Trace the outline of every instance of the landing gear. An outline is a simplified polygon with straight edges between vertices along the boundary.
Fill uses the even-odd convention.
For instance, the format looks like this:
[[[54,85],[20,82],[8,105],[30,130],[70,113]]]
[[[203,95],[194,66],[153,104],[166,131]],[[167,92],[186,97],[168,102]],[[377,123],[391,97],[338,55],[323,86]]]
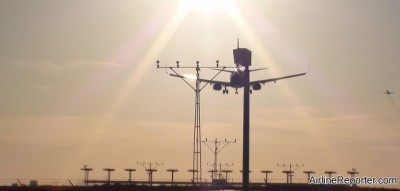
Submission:
[[[252,94],[252,89],[249,90],[250,94]]]
[[[224,89],[223,92],[223,94],[228,94],[229,93],[228,89]]]
[[[237,87],[235,93],[236,94],[238,94]]]

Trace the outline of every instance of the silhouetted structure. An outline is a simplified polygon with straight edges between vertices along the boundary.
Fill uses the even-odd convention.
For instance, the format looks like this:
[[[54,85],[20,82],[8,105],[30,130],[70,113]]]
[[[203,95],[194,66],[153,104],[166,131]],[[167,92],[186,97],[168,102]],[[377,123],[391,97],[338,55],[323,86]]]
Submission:
[[[39,185],[35,187],[21,186],[0,186],[0,191],[68,191],[175,191],[179,190],[183,191],[216,190],[238,190],[242,189],[241,184],[237,183],[234,185],[229,184],[224,186],[221,186],[217,188],[211,185],[204,186],[198,187],[200,186],[180,185],[171,186],[166,182],[162,183],[158,186],[150,186],[139,184],[132,185],[126,184],[121,184],[117,182],[113,182],[113,185],[105,185],[83,186],[43,186]],[[356,189],[347,185],[329,185],[307,184],[294,184],[276,183],[272,183],[268,184],[268,188],[265,187],[265,183],[250,183],[249,188],[254,191],[262,191],[266,190],[281,191],[356,191],[398,191],[398,189],[380,188],[357,187]]]
[[[210,170],[207,172],[211,173],[211,179],[213,180],[217,178],[216,175],[218,172],[218,170],[216,170],[212,169],[214,170]]]
[[[316,172],[312,171],[308,171],[310,170],[306,171],[303,171],[303,173],[307,174],[307,183],[311,182],[310,181],[311,174],[313,174]]]
[[[232,173],[234,171],[230,170],[222,170],[221,172],[225,173],[225,178],[227,181],[228,183],[228,173]]]
[[[149,181],[150,185],[152,185],[153,179],[153,173],[158,171],[157,170],[156,168],[161,165],[163,165],[163,163],[157,163],[159,162],[154,163],[148,162],[150,163],[144,163],[146,162],[138,163],[140,162],[136,163],[141,165],[146,169],[144,170],[148,173],[149,177]],[[150,167],[146,168],[146,166],[147,165]]]
[[[80,169],[84,171],[84,181],[85,185],[88,185],[89,176],[89,172],[93,170],[92,168],[88,168],[86,164],[85,165],[84,163],[83,168]]]
[[[199,172],[197,171],[199,170],[189,169],[188,172],[191,172],[193,175],[194,178],[194,174]],[[191,181],[193,184],[194,187],[195,185],[195,179],[192,179]]]
[[[216,179],[217,177],[217,173],[219,172],[217,168],[218,154],[221,151],[229,144],[232,143],[236,143],[236,139],[233,141],[227,141],[227,139],[226,139],[223,141],[219,141],[216,139],[213,141],[208,141],[208,139],[202,142],[213,152],[214,156],[213,170],[212,172],[216,174],[214,174],[212,175],[213,179]],[[214,143],[214,148],[212,148],[206,143]],[[223,144],[222,148],[220,148],[221,144]],[[208,171],[210,172],[212,171]]]
[[[193,173],[193,182],[201,182],[202,178],[202,172],[201,149],[201,139],[202,141],[201,134],[201,119],[200,94],[201,90],[209,83],[207,83],[200,88],[200,81],[198,80],[200,75],[200,68],[216,68],[214,67],[199,67],[199,61],[196,61],[196,67],[182,67],[179,65],[179,61],[176,61],[176,67],[160,67],[158,60],[157,63],[157,68],[163,68],[171,70],[174,74],[169,75],[180,78],[195,91],[195,115],[194,126],[193,149],[193,167],[191,172]],[[186,81],[184,76],[179,75],[176,71],[177,68],[191,68],[196,70],[196,84],[194,88],[187,80]],[[222,72],[220,71],[211,79],[213,79]],[[220,61],[216,60],[217,68],[219,67],[218,62]]]
[[[304,164],[300,165],[297,164],[293,165],[291,163],[288,165],[285,164],[281,165],[277,164],[277,165],[282,167],[284,170],[285,171],[281,171],[286,174],[287,178],[287,183],[292,183],[293,177],[294,175],[293,174],[298,168],[303,167],[304,167]],[[289,167],[289,169],[286,168]],[[293,168],[295,169],[292,169]]]
[[[356,171],[356,168],[352,168],[352,170],[347,172],[347,174],[350,174],[352,179],[353,178],[354,178],[356,174],[358,174],[360,173]]]
[[[129,175],[128,181],[131,182],[132,180],[132,172],[135,171],[136,171],[136,169],[128,168],[127,168],[123,170],[128,171]]]
[[[171,184],[173,187],[174,183],[174,173],[179,171],[176,169],[167,169],[168,172],[171,172]]]
[[[102,170],[107,171],[108,175],[107,178],[108,184],[110,184],[111,178],[111,172],[116,170],[112,168],[105,168]]]
[[[268,175],[269,173],[273,173],[273,171],[269,170],[262,170],[261,173],[265,173],[266,177],[265,175],[265,183],[268,183]]]
[[[261,85],[270,82],[275,82],[279,80],[305,75],[307,73],[301,73],[293,75],[261,80],[254,81],[250,82],[250,73],[249,66],[251,66],[251,51],[245,48],[239,48],[239,39],[238,41],[238,48],[233,50],[234,60],[236,66],[234,71],[231,72],[231,82],[212,81],[215,77],[211,80],[201,79],[197,76],[196,85],[200,82],[204,82],[214,84],[213,89],[216,90],[221,90],[223,85],[225,88],[223,93],[228,93],[226,87],[229,86],[235,88],[237,94],[237,89],[243,87],[244,96],[243,101],[243,164],[243,177],[242,175],[243,190],[249,190],[249,153],[250,147],[249,143],[250,123],[250,94],[253,88],[255,90],[261,90]],[[170,74],[170,75],[184,79],[185,77],[177,74],[172,67],[168,67],[176,74]],[[245,68],[243,71],[238,67],[241,66]],[[157,62],[157,68],[160,68],[158,60]],[[220,72],[228,70],[223,70],[227,67],[223,67],[223,68]],[[177,68],[179,68],[179,62],[177,62]],[[256,71],[262,69],[251,70]],[[250,89],[251,85],[252,89]],[[217,66],[218,68],[218,61]]]
[[[326,173],[330,179],[334,173],[335,175],[336,173],[337,172],[333,171],[328,170],[330,171],[325,171],[325,175]]]

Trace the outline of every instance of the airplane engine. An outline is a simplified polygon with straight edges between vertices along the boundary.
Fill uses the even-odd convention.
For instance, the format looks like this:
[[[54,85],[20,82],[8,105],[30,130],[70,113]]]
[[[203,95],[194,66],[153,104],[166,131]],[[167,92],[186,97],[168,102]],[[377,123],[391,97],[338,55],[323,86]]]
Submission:
[[[261,84],[259,83],[255,83],[257,84],[253,84],[252,87],[253,90],[260,90],[261,88]]]
[[[222,89],[222,85],[217,83],[216,82],[213,86],[213,89],[217,91],[220,91]]]

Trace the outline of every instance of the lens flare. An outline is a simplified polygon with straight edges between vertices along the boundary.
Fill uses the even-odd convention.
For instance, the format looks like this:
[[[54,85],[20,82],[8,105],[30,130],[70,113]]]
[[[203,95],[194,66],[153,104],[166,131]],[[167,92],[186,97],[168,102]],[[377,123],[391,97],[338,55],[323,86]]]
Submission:
[[[183,76],[188,79],[191,80],[196,80],[197,79],[196,75],[192,74],[184,74]]]

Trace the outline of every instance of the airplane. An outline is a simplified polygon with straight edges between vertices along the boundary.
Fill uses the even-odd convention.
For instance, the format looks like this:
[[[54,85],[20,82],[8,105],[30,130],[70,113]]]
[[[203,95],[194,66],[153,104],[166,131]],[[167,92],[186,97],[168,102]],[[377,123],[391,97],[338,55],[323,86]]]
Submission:
[[[381,93],[388,94],[389,95],[390,94],[394,94],[394,92],[392,92],[388,90],[384,92]]]
[[[212,69],[231,73],[229,82],[223,81],[212,80],[202,79],[201,78],[197,79],[198,81],[203,82],[210,83],[208,84],[213,85],[213,89],[217,91],[220,91],[223,87],[223,94],[228,94],[229,92],[227,88],[227,87],[231,87],[235,89],[235,94],[239,94],[238,93],[237,89],[243,87],[244,85],[243,81],[244,75],[244,70],[243,72],[237,64],[233,71],[227,70],[224,67],[221,69],[212,68]],[[252,81],[250,82],[251,90],[250,88],[250,93],[252,93],[252,89],[256,91],[261,89],[261,84],[265,85],[265,83],[272,82],[276,83],[276,81],[284,79],[296,77],[304,75],[308,73],[309,72],[303,72],[305,73],[301,73],[285,76],[280,77],[261,80]],[[171,76],[183,78],[188,78],[183,76],[174,74],[170,74]],[[260,68],[258,69],[250,70],[250,72],[262,70],[263,70],[268,68]]]

